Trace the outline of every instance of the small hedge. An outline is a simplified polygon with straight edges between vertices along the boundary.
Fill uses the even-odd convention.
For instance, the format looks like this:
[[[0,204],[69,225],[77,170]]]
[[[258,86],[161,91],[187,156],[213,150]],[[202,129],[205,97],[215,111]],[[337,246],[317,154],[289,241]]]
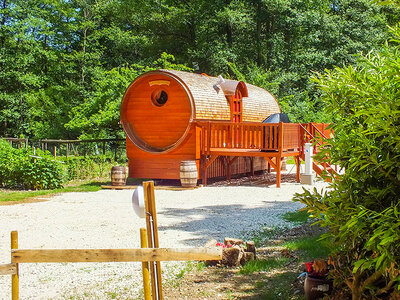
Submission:
[[[0,140],[0,184],[2,187],[28,189],[50,189],[61,188],[65,180],[65,170],[62,163],[55,161],[53,157],[47,152],[44,152],[38,149],[35,154],[38,158],[33,157],[34,155],[33,150],[25,148],[15,149],[6,140]]]

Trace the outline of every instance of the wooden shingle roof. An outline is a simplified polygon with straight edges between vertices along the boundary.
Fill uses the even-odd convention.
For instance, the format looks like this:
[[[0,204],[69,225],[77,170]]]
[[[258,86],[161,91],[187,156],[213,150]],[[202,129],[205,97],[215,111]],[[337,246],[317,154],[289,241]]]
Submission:
[[[244,82],[230,80],[226,80],[224,88],[216,83],[220,80],[216,77],[212,77],[204,74],[200,74],[171,70],[159,70],[160,72],[167,73],[172,75],[186,85],[192,96],[194,101],[195,119],[226,120],[230,120],[230,105],[226,97],[226,94],[230,96],[234,87]],[[264,89],[246,83],[247,91],[247,97],[243,97],[243,121],[257,122],[261,122],[270,115],[275,113],[279,113],[280,109],[277,101],[269,92]]]

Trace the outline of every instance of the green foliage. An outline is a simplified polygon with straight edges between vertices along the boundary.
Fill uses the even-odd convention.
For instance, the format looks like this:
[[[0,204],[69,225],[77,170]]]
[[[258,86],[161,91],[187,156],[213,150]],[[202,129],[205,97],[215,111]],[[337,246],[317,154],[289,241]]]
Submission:
[[[100,74],[94,78],[92,86],[93,91],[88,98],[80,105],[73,108],[71,112],[71,120],[64,126],[69,130],[78,134],[83,138],[90,138],[125,137],[119,125],[120,113],[120,106],[122,99],[124,93],[131,82],[142,73],[160,68],[189,71],[192,69],[182,65],[174,63],[175,57],[163,52],[158,60],[153,62],[151,67],[140,66],[136,64],[112,69]]]
[[[0,194],[0,202],[26,201],[39,196],[48,195],[52,195],[60,193],[73,192],[92,192],[101,190],[101,184],[104,184],[104,182],[99,182],[86,182],[78,185],[72,186],[68,186],[61,188],[47,190],[27,191],[21,191],[5,192]]]
[[[123,133],[118,123],[119,105],[124,91],[133,78],[150,69],[161,68],[188,70],[187,66],[193,67],[194,71],[243,79],[271,90],[293,121],[328,121],[332,116],[320,113],[323,105],[318,99],[318,93],[308,79],[312,72],[354,63],[356,53],[369,51],[387,39],[387,25],[392,26],[399,20],[398,9],[379,5],[366,0],[310,1],[233,0],[215,1],[204,0],[182,1],[171,0],[149,1],[129,1],[87,0],[73,1],[5,0],[0,5],[0,136],[16,136],[23,134],[30,138],[118,137]]]
[[[104,155],[98,155],[96,156],[85,156],[62,158],[65,163],[67,171],[67,179],[70,180],[81,179],[79,180],[85,179],[100,178],[109,177],[110,175],[111,168],[117,164],[112,157]]]
[[[283,266],[289,262],[289,258],[284,258],[280,257],[282,258],[274,258],[258,260],[254,260],[247,262],[244,266],[240,267],[239,273],[242,274],[250,274],[255,272],[268,271],[278,268],[282,267]]]
[[[311,217],[308,211],[304,210],[300,210],[298,211],[285,213],[282,217],[282,219],[288,222],[291,222],[297,224],[295,225],[300,225],[305,224],[310,221],[310,217]]]
[[[34,156],[33,150],[24,148],[16,149],[12,147],[9,143],[4,140],[0,140],[0,184],[5,187],[14,188],[33,189],[37,190],[42,189],[53,189],[62,187],[65,177],[65,172],[61,163],[54,161],[54,158],[50,154],[37,150]]]
[[[332,177],[331,188],[324,192],[305,192],[301,195],[297,195],[295,199],[306,204],[310,213],[320,217],[320,223],[329,228],[329,236],[333,241],[336,249],[333,254],[338,266],[334,272],[338,283],[346,284],[352,291],[354,299],[377,296],[387,293],[392,287],[400,287],[400,252],[398,247],[400,232],[399,210],[400,170],[400,135],[398,129],[400,125],[400,40],[400,28],[396,27],[393,32],[394,36],[391,47],[386,44],[382,50],[373,52],[359,58],[357,66],[349,66],[328,71],[315,79],[322,91],[327,112],[335,116],[336,121],[332,128],[336,134],[320,154],[320,158],[339,165],[345,169],[345,173],[337,178]]]
[[[254,242],[256,247],[263,246],[272,238],[278,234],[282,233],[285,229],[286,228],[276,227],[263,227],[259,229],[261,230],[255,230],[250,232],[249,234]]]
[[[284,247],[290,250],[295,250],[300,251],[300,256],[302,261],[312,261],[315,259],[321,258],[326,259],[331,251],[331,245],[329,241],[325,240],[321,240],[320,236],[315,236],[313,237],[308,237],[295,240],[289,241],[283,244]]]

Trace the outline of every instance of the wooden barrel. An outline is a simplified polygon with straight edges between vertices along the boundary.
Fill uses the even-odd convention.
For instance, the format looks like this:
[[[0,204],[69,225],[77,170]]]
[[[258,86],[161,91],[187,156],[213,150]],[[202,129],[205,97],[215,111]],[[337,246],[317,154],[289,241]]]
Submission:
[[[181,185],[184,187],[195,187],[197,184],[197,179],[198,175],[196,162],[194,161],[182,161],[180,165],[180,177]]]
[[[112,186],[124,186],[126,183],[126,170],[124,166],[113,166],[111,170],[111,182]]]

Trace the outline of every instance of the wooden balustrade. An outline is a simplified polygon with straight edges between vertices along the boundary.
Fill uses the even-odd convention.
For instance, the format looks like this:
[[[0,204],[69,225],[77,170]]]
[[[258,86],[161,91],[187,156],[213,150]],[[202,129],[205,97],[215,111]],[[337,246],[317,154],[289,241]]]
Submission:
[[[211,149],[248,149],[272,151],[278,151],[279,137],[279,129],[278,131],[279,124],[247,123],[222,122],[216,121],[211,121],[209,122],[197,122],[197,125],[202,128],[201,135],[201,150],[202,154],[206,153]]]
[[[202,154],[209,154],[211,149],[232,149],[268,151],[276,151],[280,152],[291,151],[301,151],[305,142],[313,142],[318,141],[321,145],[323,140],[330,137],[331,131],[327,129],[328,124],[320,123],[310,123],[306,124],[294,123],[262,123],[248,122],[238,123],[223,121],[197,121],[196,125],[202,129],[200,133],[201,151]]]

